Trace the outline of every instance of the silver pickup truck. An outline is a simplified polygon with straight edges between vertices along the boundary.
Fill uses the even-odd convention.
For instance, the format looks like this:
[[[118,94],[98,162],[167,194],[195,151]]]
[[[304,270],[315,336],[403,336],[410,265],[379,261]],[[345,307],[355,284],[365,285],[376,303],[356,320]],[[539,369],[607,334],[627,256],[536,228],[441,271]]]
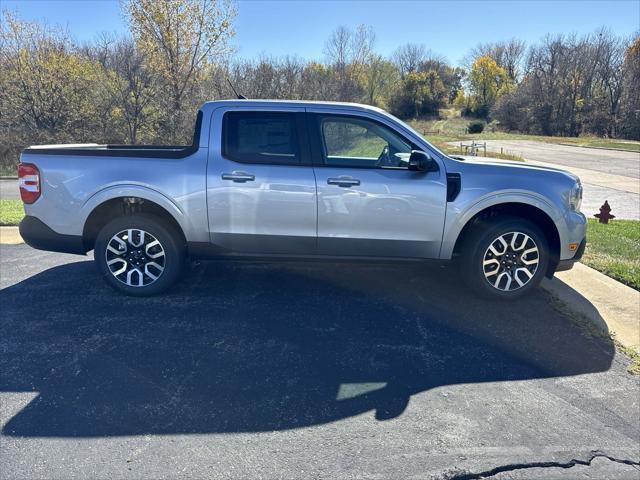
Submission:
[[[456,261],[467,284],[480,293],[499,299],[514,299],[538,285],[542,278],[571,267],[584,251],[586,220],[579,210],[583,191],[578,178],[566,172],[514,162],[462,159],[444,155],[404,122],[377,108],[358,104],[280,101],[229,100],[204,103],[198,114],[191,146],[50,145],[27,148],[22,152],[18,178],[26,215],[19,228],[22,236],[33,248],[79,254],[92,250],[99,271],[109,285],[129,295],[155,295],[178,281],[188,259],[232,258],[406,261]]]

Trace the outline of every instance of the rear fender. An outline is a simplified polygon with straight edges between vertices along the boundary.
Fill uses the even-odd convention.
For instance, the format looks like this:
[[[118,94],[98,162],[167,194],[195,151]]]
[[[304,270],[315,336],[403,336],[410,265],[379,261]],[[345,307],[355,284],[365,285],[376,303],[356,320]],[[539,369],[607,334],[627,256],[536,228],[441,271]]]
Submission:
[[[137,197],[155,203],[161,207],[171,215],[181,228],[183,232],[187,232],[187,220],[185,215],[181,208],[167,197],[159,192],[150,188],[138,185],[116,185],[105,188],[96,193],[86,200],[81,209],[79,215],[79,224],[84,227],[88,217],[93,212],[95,208],[107,201],[115,198],[126,197]]]

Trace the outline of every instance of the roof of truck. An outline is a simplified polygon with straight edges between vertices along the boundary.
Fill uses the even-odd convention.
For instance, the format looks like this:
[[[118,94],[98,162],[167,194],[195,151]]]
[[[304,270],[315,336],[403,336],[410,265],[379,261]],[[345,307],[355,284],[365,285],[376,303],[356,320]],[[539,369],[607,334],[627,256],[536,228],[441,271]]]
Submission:
[[[218,100],[205,102],[203,107],[215,108],[217,106],[275,106],[308,107],[312,106],[317,107],[333,107],[374,111],[381,113],[386,113],[382,109],[372,106],[363,104],[346,102],[312,101],[298,100],[281,100],[259,99],[229,99],[225,100]]]

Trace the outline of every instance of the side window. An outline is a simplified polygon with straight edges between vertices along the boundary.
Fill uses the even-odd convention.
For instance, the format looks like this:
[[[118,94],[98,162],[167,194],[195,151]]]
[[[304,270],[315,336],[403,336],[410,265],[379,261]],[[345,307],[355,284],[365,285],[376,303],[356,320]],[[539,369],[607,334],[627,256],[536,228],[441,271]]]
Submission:
[[[296,124],[295,115],[291,113],[273,112],[226,112],[223,118],[222,143],[222,153],[225,158],[242,163],[299,164],[300,160],[296,130]]]
[[[374,121],[358,117],[326,116],[320,118],[320,125],[321,135],[324,146],[324,163],[329,166],[384,168],[407,168],[408,162],[412,147],[398,135],[390,129]]]

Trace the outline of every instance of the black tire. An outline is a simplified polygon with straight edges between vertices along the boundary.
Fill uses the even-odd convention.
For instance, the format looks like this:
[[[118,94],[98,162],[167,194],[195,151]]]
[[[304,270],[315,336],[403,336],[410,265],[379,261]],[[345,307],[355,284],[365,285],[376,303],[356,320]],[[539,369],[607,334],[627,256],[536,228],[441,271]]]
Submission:
[[[119,217],[107,223],[100,231],[96,239],[94,250],[94,257],[97,268],[106,283],[116,290],[131,296],[151,296],[161,293],[176,283],[183,271],[186,257],[184,242],[178,232],[169,224],[156,216],[145,214],[134,214]],[[133,286],[126,283],[126,271],[118,276],[113,274],[107,262],[107,256],[114,257],[113,253],[108,253],[107,249],[114,236],[129,229],[142,230],[148,235],[154,236],[161,246],[154,246],[155,250],[146,250],[144,245],[138,251],[145,250],[145,254],[141,254],[140,265],[139,269],[145,271],[142,266],[145,262],[156,261],[145,256],[151,252],[156,252],[163,249],[163,256],[157,262],[164,268],[161,272],[154,267],[150,268],[149,272],[158,277],[154,280],[148,275],[140,276],[135,272],[136,276],[130,275],[138,284],[141,277],[148,283],[142,286]],[[128,246],[133,252],[133,247]],[[127,265],[126,263],[120,264],[115,265]]]
[[[486,298],[498,300],[514,300],[527,294],[539,285],[546,273],[549,263],[549,251],[547,239],[541,230],[533,223],[518,217],[501,217],[482,221],[473,226],[463,244],[459,262],[460,272],[464,280],[473,291]],[[538,262],[533,274],[522,287],[516,282],[511,286],[512,290],[505,291],[495,287],[491,282],[497,279],[499,273],[489,278],[485,276],[485,256],[489,251],[489,247],[502,236],[508,240],[514,232],[525,233],[534,243],[538,250],[537,256]],[[507,282],[511,282],[512,274],[515,270],[526,268],[530,270],[526,265],[516,263],[515,265],[502,265],[502,257],[496,257],[498,263],[497,267],[492,264],[486,267],[488,273],[495,268],[512,268],[506,271],[507,275],[499,282],[499,287],[505,287]],[[518,275],[520,282],[526,280],[528,276],[519,271]],[[520,252],[514,252],[516,258],[510,261],[521,262]],[[517,237],[520,242],[525,237]],[[489,253],[489,257],[495,257],[493,253]],[[487,258],[493,262],[493,258]]]

